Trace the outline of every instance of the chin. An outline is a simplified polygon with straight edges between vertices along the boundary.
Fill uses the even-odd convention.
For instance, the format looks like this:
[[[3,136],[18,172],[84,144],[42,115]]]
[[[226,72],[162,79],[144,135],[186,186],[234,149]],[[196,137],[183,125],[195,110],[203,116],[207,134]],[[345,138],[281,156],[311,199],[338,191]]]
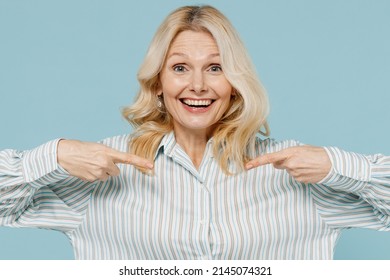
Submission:
[[[207,130],[211,128],[213,124],[197,123],[182,123],[181,126],[187,129],[196,131],[201,130]]]

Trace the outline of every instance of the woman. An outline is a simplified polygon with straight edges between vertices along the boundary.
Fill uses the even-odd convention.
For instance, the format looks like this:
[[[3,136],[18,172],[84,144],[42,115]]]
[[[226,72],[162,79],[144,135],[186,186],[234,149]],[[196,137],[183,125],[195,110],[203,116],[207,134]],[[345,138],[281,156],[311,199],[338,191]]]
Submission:
[[[261,140],[256,133],[269,134],[266,119],[268,108],[267,98],[242,44],[230,23],[220,12],[209,6],[180,8],[167,17],[155,35],[138,76],[141,88],[135,104],[123,110],[124,115],[135,129],[133,134],[106,139],[100,144],[68,140],[54,140],[30,151],[20,152],[9,150],[0,152],[0,203],[1,225],[49,228],[64,232],[72,242],[76,258],[82,259],[332,259],[334,245],[342,229],[350,227],[363,227],[386,231],[389,226],[389,171],[390,158],[379,155],[367,157],[333,148],[304,146],[295,141]]]

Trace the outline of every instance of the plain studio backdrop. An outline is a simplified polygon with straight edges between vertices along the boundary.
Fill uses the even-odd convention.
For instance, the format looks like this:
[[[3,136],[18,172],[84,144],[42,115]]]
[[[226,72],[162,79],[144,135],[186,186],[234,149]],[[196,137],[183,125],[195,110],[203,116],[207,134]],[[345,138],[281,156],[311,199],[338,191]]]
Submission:
[[[297,0],[184,1],[174,0],[164,1],[150,0],[136,1],[114,0],[107,1],[77,0],[58,1],[48,0],[0,0],[0,118],[1,126],[0,149],[29,149],[57,137],[94,141],[115,135],[130,133],[131,127],[121,118],[120,109],[133,101],[138,89],[136,73],[157,27],[170,11],[180,6],[191,4],[210,4],[221,10],[237,28],[256,66],[257,71],[269,94],[271,103],[270,125],[271,137],[279,140],[295,139],[308,144],[323,146],[337,146],[345,150],[368,154],[381,153],[390,155],[390,82],[390,1],[336,0],[311,1]],[[0,259],[73,259],[71,244],[61,232],[36,229],[15,229],[1,227],[0,232]],[[390,259],[390,233],[358,229],[352,229],[344,232],[338,243],[335,254],[335,259]]]

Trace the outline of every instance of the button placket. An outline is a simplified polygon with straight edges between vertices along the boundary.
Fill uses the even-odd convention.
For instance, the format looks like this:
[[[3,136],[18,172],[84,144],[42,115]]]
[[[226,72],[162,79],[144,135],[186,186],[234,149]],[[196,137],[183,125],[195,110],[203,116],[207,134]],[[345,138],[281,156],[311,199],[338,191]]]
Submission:
[[[199,223],[202,228],[203,235],[205,239],[207,252],[200,258],[204,260],[209,259],[213,259],[212,254],[212,242],[210,234],[211,228],[211,193],[213,186],[209,182],[214,180],[210,177],[210,170],[213,160],[210,144],[208,146],[205,153],[205,157],[199,170],[200,179],[200,186],[203,191],[203,211],[201,219],[200,218]]]

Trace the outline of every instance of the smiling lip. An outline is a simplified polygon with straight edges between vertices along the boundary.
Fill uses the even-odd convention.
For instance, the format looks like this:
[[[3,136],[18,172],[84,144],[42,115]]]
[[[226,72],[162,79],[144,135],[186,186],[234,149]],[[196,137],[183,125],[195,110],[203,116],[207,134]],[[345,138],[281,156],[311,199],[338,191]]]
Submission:
[[[212,104],[215,100],[213,99],[196,99],[182,98],[180,100],[186,110],[193,113],[201,113],[205,112],[209,110]]]

